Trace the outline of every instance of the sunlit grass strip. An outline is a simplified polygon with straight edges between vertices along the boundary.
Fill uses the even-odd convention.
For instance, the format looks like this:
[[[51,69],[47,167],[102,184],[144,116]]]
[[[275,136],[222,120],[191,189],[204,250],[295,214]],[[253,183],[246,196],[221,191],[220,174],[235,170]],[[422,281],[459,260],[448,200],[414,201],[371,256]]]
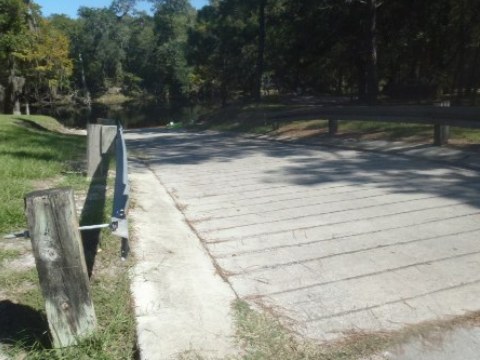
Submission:
[[[67,135],[25,127],[21,125],[21,120],[14,116],[0,115],[0,234],[20,229],[25,227],[25,218],[23,214],[23,196],[34,188],[32,182],[59,176],[62,170],[67,170],[67,162],[85,155],[85,138]],[[40,124],[45,122],[48,128],[59,128],[60,126],[55,119],[44,117],[30,117],[31,120]]]

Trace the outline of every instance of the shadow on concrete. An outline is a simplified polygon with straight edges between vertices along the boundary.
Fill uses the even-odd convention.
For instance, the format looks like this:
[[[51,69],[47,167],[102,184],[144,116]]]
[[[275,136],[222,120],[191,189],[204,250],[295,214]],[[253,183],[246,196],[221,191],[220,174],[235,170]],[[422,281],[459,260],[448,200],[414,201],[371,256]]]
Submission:
[[[391,193],[429,193],[440,197],[451,198],[465,202],[480,209],[480,185],[478,172],[459,169],[445,162],[419,159],[406,156],[367,151],[358,151],[317,144],[288,143],[263,140],[241,136],[233,133],[191,132],[160,129],[143,129],[134,132],[142,137],[130,136],[127,141],[130,149],[150,164],[175,166],[201,164],[207,162],[226,162],[261,155],[271,158],[280,158],[288,163],[273,169],[263,171],[265,176],[260,181],[271,184],[293,184],[308,187],[324,184],[342,182],[351,185],[363,185],[375,183],[377,187],[382,188]],[[416,149],[421,149],[434,148],[428,145],[418,145]]]

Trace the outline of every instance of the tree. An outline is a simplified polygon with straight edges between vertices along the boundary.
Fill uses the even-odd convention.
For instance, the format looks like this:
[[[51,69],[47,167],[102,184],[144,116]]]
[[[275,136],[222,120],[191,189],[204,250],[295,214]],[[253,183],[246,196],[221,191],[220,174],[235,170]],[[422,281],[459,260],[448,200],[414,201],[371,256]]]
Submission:
[[[110,8],[119,18],[120,19],[124,17],[133,10],[135,6],[137,1],[135,0],[113,0],[111,6],[110,4]]]
[[[40,99],[40,93],[49,93],[50,102],[56,96],[58,91],[69,87],[69,80],[73,70],[73,63],[69,55],[69,40],[61,31],[56,28],[48,21],[44,19],[40,19],[37,30],[32,36],[32,45],[28,52],[21,57],[23,65],[25,69],[24,73],[27,79],[27,87],[32,90],[37,100]]]
[[[184,98],[190,91],[191,70],[187,62],[187,48],[188,30],[193,24],[195,12],[188,0],[159,0],[153,1],[155,9],[154,20],[154,34],[156,42],[155,47],[155,73],[157,84],[156,92],[167,100]]]
[[[367,0],[368,13],[368,17],[367,46],[367,70],[366,74],[367,82],[367,94],[366,100],[371,104],[377,102],[378,88],[377,57],[377,8],[379,5],[377,0]]]
[[[267,4],[267,0],[260,0],[258,3],[258,25],[259,29],[258,34],[258,47],[257,56],[256,73],[255,86],[253,92],[254,97],[257,101],[261,100],[262,79],[264,71],[264,58],[265,48],[266,28],[265,11]]]
[[[1,69],[0,78],[0,82],[5,89],[4,102],[4,113],[20,112],[20,107],[19,100],[25,81],[20,72],[18,66],[19,59],[27,54],[31,41],[31,33],[28,26],[29,11],[29,7],[25,1],[21,0],[0,0],[0,32],[2,35],[0,38],[0,63]]]
[[[123,67],[126,60],[126,50],[129,40],[129,29],[122,21],[118,21],[116,14],[110,8],[96,9],[83,7],[79,9],[79,27],[78,38],[74,40],[75,43],[76,59],[83,59],[78,61],[79,65],[83,64],[87,84],[92,92],[101,92],[108,88],[115,86],[121,86],[124,74]],[[77,66],[77,82],[82,77]]]

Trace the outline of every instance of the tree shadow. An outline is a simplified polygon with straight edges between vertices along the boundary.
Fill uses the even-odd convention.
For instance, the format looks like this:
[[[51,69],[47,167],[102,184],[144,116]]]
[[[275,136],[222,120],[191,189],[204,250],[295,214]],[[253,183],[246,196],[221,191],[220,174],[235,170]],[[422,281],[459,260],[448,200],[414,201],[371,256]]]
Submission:
[[[48,322],[45,314],[28,306],[20,304],[16,304],[8,300],[4,300],[0,302],[0,343],[16,345],[20,344],[23,348],[28,349],[40,344],[43,348],[51,348],[52,344],[49,334]]]
[[[474,207],[480,208],[480,186],[478,182],[478,172],[473,170],[462,170],[449,163],[417,158],[401,155],[370,151],[360,151],[332,146],[328,144],[322,145],[320,137],[314,145],[310,143],[291,143],[260,140],[256,138],[229,133],[171,131],[162,129],[142,129],[128,136],[128,147],[152,165],[165,167],[166,171],[180,171],[182,166],[202,164],[208,162],[224,163],[261,155],[279,162],[277,166],[262,169],[259,162],[257,171],[265,176],[258,180],[270,184],[287,184],[312,187],[330,183],[346,183],[350,185],[367,186],[374,184],[389,193],[428,193],[435,196],[463,201]],[[432,145],[421,144],[410,149],[422,149],[426,152],[436,150]]]
[[[33,129],[39,131],[45,132],[49,132],[49,130],[48,129],[33,121],[25,118],[19,117],[17,117],[15,123],[26,128]]]

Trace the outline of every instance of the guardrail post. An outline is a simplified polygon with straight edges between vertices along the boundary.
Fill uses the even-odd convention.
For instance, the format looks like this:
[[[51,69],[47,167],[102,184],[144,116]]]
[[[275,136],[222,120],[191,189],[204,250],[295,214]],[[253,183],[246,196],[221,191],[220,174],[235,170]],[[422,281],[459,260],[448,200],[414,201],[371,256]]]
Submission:
[[[33,192],[27,195],[25,200],[27,220],[41,288],[45,302],[47,318],[55,347],[65,347],[77,344],[78,341],[92,333],[96,326],[96,319],[93,305],[90,294],[89,281],[76,211],[72,188],[60,188]]]
[[[330,136],[335,136],[338,131],[338,120],[334,120],[330,119],[328,121],[328,132]]]
[[[448,144],[449,134],[449,126],[447,125],[442,124],[442,122],[438,121],[436,121],[434,125],[434,145],[437,146],[442,146]],[[450,107],[450,101],[440,101],[442,102],[436,104],[435,106],[444,107]]]
[[[436,123],[434,126],[434,145],[438,146],[442,146],[448,144],[449,134],[449,126],[447,125],[443,125],[440,123]]]
[[[107,174],[108,168],[105,161],[109,152],[112,148],[113,143],[115,139],[117,127],[97,124],[88,124],[87,129],[88,141],[87,148],[87,175],[89,178],[106,176]]]

